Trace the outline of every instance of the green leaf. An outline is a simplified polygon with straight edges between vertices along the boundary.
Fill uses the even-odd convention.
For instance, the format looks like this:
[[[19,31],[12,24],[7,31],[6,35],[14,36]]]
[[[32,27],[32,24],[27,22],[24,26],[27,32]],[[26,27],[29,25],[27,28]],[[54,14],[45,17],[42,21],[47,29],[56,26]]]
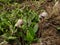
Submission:
[[[9,36],[8,39],[16,39],[18,37]]]
[[[30,42],[32,42],[34,38],[28,30],[27,31],[26,40]]]
[[[57,30],[60,30],[60,27],[57,27]]]
[[[33,31],[34,29],[34,33],[36,33],[38,29],[38,24],[35,25]]]

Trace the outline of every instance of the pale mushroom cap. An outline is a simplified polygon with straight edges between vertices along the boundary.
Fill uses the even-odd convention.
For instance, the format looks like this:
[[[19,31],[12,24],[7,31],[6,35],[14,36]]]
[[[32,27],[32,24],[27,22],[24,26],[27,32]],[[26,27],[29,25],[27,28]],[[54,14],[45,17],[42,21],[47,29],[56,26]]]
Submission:
[[[48,16],[48,13],[44,11],[45,12],[42,12],[39,16],[39,18],[46,17]]]
[[[23,24],[23,20],[21,19],[19,19],[15,25],[17,27],[21,26]]]

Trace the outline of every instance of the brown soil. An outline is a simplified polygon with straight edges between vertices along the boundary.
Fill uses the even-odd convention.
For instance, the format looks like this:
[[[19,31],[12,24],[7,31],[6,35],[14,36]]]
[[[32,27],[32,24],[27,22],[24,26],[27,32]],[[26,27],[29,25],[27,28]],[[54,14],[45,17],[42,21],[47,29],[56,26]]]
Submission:
[[[60,45],[60,30],[57,30],[57,27],[60,26],[60,13],[59,12],[60,12],[60,10],[58,10],[58,12],[55,12],[53,11],[53,13],[49,19],[49,20],[43,20],[43,22],[40,21],[39,23],[39,29],[37,33],[37,37],[39,37],[40,38],[40,41],[38,43],[34,43],[30,45]],[[48,11],[49,14],[51,13],[51,8],[50,9],[48,9],[48,7],[49,5],[47,6],[46,5],[44,6],[46,11]],[[46,3],[49,4],[49,3]],[[50,7],[51,7],[51,6]],[[55,10],[55,9],[54,9]],[[50,11],[49,10],[50,10]],[[58,14],[57,14],[58,13]]]

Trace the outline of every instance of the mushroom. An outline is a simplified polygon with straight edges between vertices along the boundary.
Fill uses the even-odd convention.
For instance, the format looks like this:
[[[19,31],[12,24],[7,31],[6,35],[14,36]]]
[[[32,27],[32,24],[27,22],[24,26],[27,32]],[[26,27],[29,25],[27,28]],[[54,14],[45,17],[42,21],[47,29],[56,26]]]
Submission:
[[[45,11],[43,12],[39,15],[40,20],[41,19],[46,18],[48,15],[49,14]]]
[[[20,18],[15,25],[15,27],[19,27],[22,26],[23,22],[22,18],[21,20]]]

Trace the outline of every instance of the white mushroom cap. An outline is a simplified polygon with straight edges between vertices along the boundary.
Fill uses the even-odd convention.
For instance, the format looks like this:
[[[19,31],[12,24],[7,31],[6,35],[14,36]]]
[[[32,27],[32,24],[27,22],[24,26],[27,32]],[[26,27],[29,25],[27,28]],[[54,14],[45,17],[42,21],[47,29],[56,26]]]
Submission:
[[[16,27],[20,27],[23,23],[23,20],[21,19],[19,19],[15,25]]]
[[[44,18],[48,16],[48,13],[46,11],[42,12],[39,16],[39,18],[45,17]]]

